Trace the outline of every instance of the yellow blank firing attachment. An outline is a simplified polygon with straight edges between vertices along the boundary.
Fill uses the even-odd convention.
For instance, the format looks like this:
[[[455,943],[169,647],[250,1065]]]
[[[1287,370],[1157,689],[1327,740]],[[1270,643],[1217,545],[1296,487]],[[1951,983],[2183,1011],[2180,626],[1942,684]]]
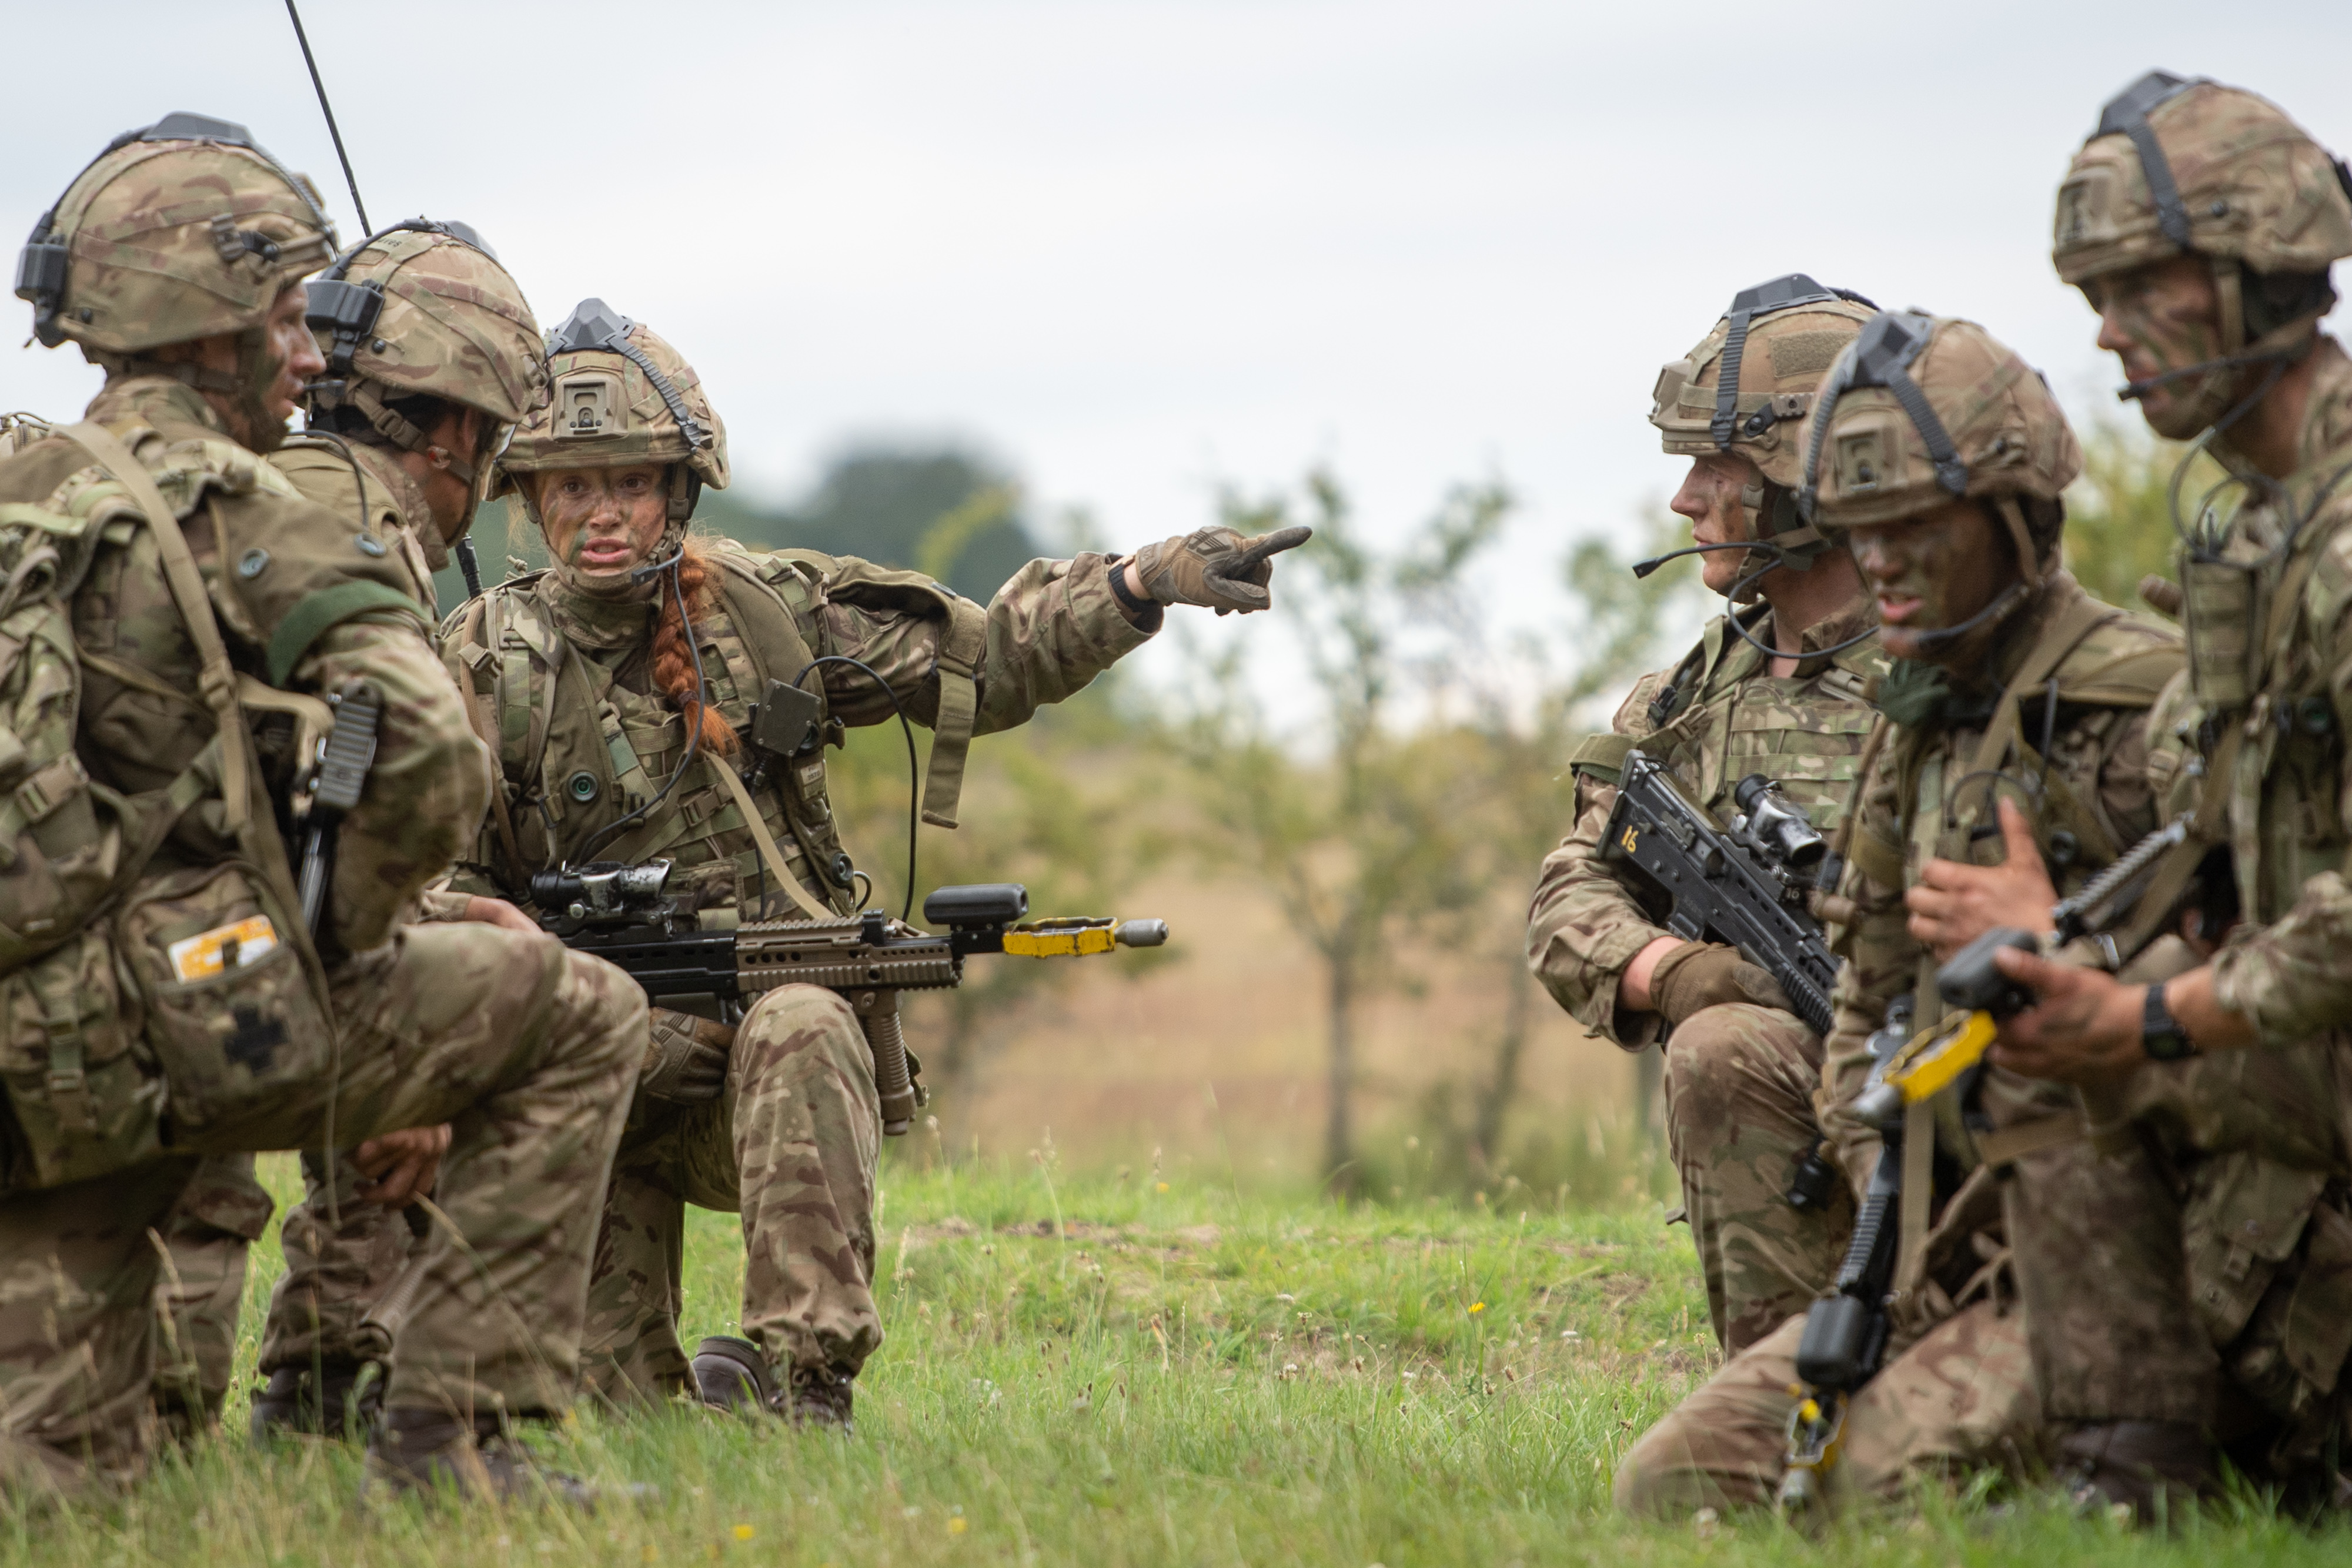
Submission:
[[[1041,958],[1084,956],[1108,952],[1118,946],[1140,947],[1163,946],[1169,934],[1165,921],[1154,919],[1118,921],[1112,917],[1063,917],[1023,923],[1005,930],[1003,951],[1006,954]]]
[[[1916,1103],[1932,1097],[1979,1061],[1995,1037],[1997,1026],[1989,1011],[1976,1010],[1961,1015],[1953,1015],[1917,1034],[1889,1060],[1883,1082],[1899,1091],[1906,1104]]]

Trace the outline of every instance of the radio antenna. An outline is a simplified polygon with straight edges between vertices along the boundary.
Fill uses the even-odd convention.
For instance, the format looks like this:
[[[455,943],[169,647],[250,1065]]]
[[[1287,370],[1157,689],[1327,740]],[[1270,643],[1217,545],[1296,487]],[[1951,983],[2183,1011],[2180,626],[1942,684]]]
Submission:
[[[360,231],[363,236],[373,232],[356,186],[355,178],[295,1],[286,0],[286,6],[302,52],[360,221]]]

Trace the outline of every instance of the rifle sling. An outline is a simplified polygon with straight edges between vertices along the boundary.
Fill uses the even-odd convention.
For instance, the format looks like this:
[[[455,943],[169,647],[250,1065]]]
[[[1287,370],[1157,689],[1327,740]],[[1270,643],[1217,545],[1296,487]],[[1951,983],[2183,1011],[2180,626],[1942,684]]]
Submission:
[[[1937,1130],[1933,1097],[1906,1105],[1897,1264],[1894,1278],[1896,1290],[1916,1289],[1915,1274],[1920,1266],[1929,1231],[1933,1194],[1934,1157]]]
[[[778,883],[799,908],[812,920],[831,921],[842,918],[837,913],[819,904],[803,888],[799,878],[792,872],[740,776],[725,758],[709,758],[710,770],[719,776],[744,817],[772,878]]]

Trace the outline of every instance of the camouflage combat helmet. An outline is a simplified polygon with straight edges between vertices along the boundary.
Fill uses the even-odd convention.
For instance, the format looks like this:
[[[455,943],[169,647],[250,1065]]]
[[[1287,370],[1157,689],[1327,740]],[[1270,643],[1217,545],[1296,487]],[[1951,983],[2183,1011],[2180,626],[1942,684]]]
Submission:
[[[657,463],[670,469],[668,516],[674,526],[689,519],[701,486],[724,489],[729,480],[724,427],[704,395],[698,376],[676,350],[651,329],[615,312],[599,298],[584,299],[548,338],[550,395],[528,413],[497,462],[490,496],[519,490],[535,517],[537,502],[519,476],[544,471]]]
[[[1718,452],[1748,458],[1763,477],[1741,495],[1754,537],[1773,538],[1782,556],[1805,563],[1827,547],[1821,536],[1800,519],[1792,498],[1800,465],[1796,437],[1815,385],[1875,308],[1871,302],[1853,291],[1826,287],[1804,274],[1790,274],[1740,291],[1709,333],[1684,358],[1663,367],[1654,386],[1651,422],[1660,430],[1665,453],[1693,457]]]
[[[2203,374],[2198,395],[2183,402],[2162,434],[2186,437],[2213,422],[2226,408],[2240,366],[2299,354],[2336,298],[2326,276],[2331,263],[2352,253],[2352,173],[2274,105],[2245,90],[2152,70],[2107,104],[2060,187],[2053,225],[2053,261],[2064,282],[2081,287],[2110,275],[2189,253],[2208,258],[2212,267],[2221,309],[2221,358],[2167,372],[2166,381]]]
[[[425,451],[428,434],[389,403],[420,393],[478,410],[494,424],[485,450],[496,452],[511,428],[545,400],[548,382],[539,329],[525,298],[486,242],[467,225],[417,218],[372,235],[337,259],[323,277],[310,284],[308,319],[328,361],[325,375],[310,389],[312,423],[338,408],[350,407],[386,439],[409,451]],[[467,483],[475,478],[471,465],[453,461],[450,469]]]
[[[15,292],[34,306],[34,334],[46,347],[74,340],[91,361],[118,374],[148,350],[175,343],[259,329],[285,286],[322,266],[334,252],[335,233],[309,179],[286,170],[239,125],[189,113],[174,113],[150,126],[124,132],[82,172],[36,226],[18,260]],[[219,372],[141,364],[210,388]]]
[[[1809,519],[1825,530],[1897,521],[1961,497],[1987,500],[2010,528],[2029,585],[2038,582],[2063,528],[2063,492],[2082,470],[2081,452],[2066,419],[2040,374],[1975,323],[1906,311],[1883,311],[1872,318],[1820,382],[1803,436],[1799,506]]]

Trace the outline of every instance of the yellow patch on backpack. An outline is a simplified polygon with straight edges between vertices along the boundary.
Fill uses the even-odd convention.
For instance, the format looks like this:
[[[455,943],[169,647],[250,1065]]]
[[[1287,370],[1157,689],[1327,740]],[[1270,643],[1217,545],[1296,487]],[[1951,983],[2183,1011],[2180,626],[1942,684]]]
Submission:
[[[232,961],[240,967],[257,960],[278,946],[274,925],[267,915],[257,915],[170,944],[166,953],[175,976],[181,981],[195,981],[223,973]]]

